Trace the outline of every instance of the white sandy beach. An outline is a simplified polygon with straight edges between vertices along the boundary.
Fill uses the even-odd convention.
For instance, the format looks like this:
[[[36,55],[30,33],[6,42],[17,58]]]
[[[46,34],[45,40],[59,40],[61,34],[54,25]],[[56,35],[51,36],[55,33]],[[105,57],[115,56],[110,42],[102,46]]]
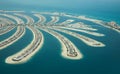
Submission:
[[[65,30],[57,28],[58,29],[53,28],[56,30],[60,31],[75,37],[81,40],[86,44],[93,47],[105,47],[105,43],[104,45],[103,43],[98,41],[85,36],[78,34],[74,32],[72,32]]]
[[[11,64],[21,64],[26,62],[30,60],[32,57],[33,56],[41,49],[43,44],[44,38],[41,32],[38,32],[38,30],[35,31],[29,27],[28,27],[32,32],[34,37],[30,44],[19,52],[13,55],[8,57],[5,61],[6,63]],[[13,61],[12,59],[15,57],[20,55],[31,48],[31,47],[35,47],[33,46],[34,42],[35,40],[36,42],[36,36],[39,35],[40,33],[42,37],[41,40],[40,45],[38,45],[38,47],[31,53],[30,54],[19,61]],[[36,34],[36,32],[37,32],[37,33]]]
[[[65,38],[68,42],[69,43],[71,44],[77,53],[78,55],[75,57],[73,57],[67,56],[67,49],[65,45],[59,37],[60,36],[57,36],[53,33],[54,31],[51,32],[46,29],[41,29],[44,31],[48,32],[49,33],[59,40],[61,44],[62,48],[60,49],[62,49],[62,53],[61,54],[64,58],[69,59],[76,60],[84,58],[83,57],[83,56],[79,49],[68,39],[62,35],[60,33],[59,35]],[[55,33],[59,34],[56,32],[55,32]]]

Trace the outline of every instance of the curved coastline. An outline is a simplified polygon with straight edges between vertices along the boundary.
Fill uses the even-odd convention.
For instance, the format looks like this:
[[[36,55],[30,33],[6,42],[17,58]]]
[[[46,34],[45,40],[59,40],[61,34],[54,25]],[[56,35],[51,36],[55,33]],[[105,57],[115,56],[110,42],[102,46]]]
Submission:
[[[85,36],[78,34],[74,32],[72,32],[65,30],[57,28],[51,28],[58,31],[63,32],[70,35],[75,37],[79,39],[80,40],[81,40],[86,44],[93,47],[105,47],[105,43],[104,45],[103,43],[98,41]]]
[[[1,23],[0,30],[0,35],[2,35],[6,33],[7,33],[15,28],[14,26],[10,26],[10,24],[14,24],[14,22],[6,18],[0,18],[0,20],[4,23]]]
[[[18,28],[17,26],[17,31],[11,36],[8,38],[0,42],[0,50],[1,50],[7,47],[15,42],[21,38],[25,33],[26,32],[24,27],[19,26]]]
[[[46,21],[46,19],[43,15],[39,14],[32,14],[35,16],[39,19],[37,23],[36,21],[36,24],[41,25],[43,25]]]
[[[47,25],[55,25],[55,22],[56,24],[59,20],[59,17],[57,16],[51,16],[52,20],[47,23]]]
[[[45,29],[41,28],[40,29],[47,32],[52,35],[59,40],[62,46],[61,50],[62,48],[62,52],[61,55],[65,58],[67,59],[78,60],[83,58],[83,56],[79,49],[68,39],[62,35],[54,31],[50,30],[43,28]]]
[[[21,17],[23,17],[27,20],[26,24],[28,24],[33,25],[34,23],[34,19],[29,16],[28,16],[24,14],[15,13],[14,15]]]
[[[44,38],[41,32],[37,30],[30,26],[27,27],[32,31],[34,37],[31,43],[26,47],[19,52],[13,55],[8,57],[9,58],[6,58],[5,62],[9,64],[22,64],[30,60],[32,57],[33,56],[41,49],[43,44]]]
[[[105,36],[105,35],[100,33],[88,31],[86,30],[77,29],[66,27],[60,27],[58,28],[65,29],[76,31],[81,32],[95,36],[102,37],[100,36]]]
[[[61,26],[66,26],[66,25],[71,23],[75,21],[73,19],[69,19],[67,20],[58,24]]]

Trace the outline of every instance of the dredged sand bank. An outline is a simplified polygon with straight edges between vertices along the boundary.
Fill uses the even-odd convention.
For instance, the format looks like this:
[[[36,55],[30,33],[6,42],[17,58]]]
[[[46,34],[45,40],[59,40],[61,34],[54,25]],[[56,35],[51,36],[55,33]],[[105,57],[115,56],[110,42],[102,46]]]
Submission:
[[[85,30],[77,29],[66,27],[58,27],[61,28],[71,30],[72,30],[85,33],[96,36],[105,36],[105,35],[100,33],[89,31]]]
[[[15,13],[14,15],[25,18],[27,20],[26,24],[30,24],[30,25],[34,24],[34,19],[29,16],[28,16],[24,14]]]
[[[62,47],[61,50],[62,48],[62,53],[61,54],[64,58],[68,59],[79,60],[77,59],[82,59],[83,57],[82,53],[81,53],[77,47],[68,39],[62,35],[54,31],[50,30],[43,28],[45,29],[41,28],[40,29],[47,32],[55,37],[60,41]]]
[[[37,23],[36,21],[36,24],[43,25],[44,25],[44,24],[46,21],[46,19],[43,15],[39,14],[32,14],[35,16],[39,19]]]
[[[120,33],[120,26],[116,24],[110,24],[109,22],[105,22],[101,20],[94,19],[83,16],[79,16],[78,18],[81,19],[93,22],[94,23],[101,25],[107,28],[109,28],[116,31]]]
[[[11,64],[21,64],[26,62],[32,58],[32,56],[34,56],[41,48],[43,44],[44,38],[42,34],[42,33],[35,29],[31,26],[27,27],[32,31],[33,35],[33,39],[30,44],[19,52],[13,55],[8,57],[5,61],[6,63]]]
[[[85,30],[93,31],[97,31],[99,29],[93,28],[92,27],[92,26],[85,24],[82,22],[79,22],[75,23],[69,24],[65,27],[71,27],[72,28]]]
[[[55,25],[55,22],[56,24],[59,20],[59,17],[57,16],[51,16],[52,20],[47,23],[47,25]]]
[[[57,28],[51,28],[58,31],[63,32],[70,35],[75,37],[79,39],[85,43],[86,44],[93,47],[105,47],[105,43],[104,45],[103,43],[98,41],[85,36],[78,34],[77,33],[66,30],[61,29]]]
[[[16,27],[8,25],[10,24],[14,24],[14,22],[6,18],[0,18],[0,22],[1,20],[0,25],[0,35],[2,35],[14,29]]]
[[[13,35],[6,39],[0,42],[0,50],[4,49],[5,48],[12,44],[21,38],[25,33],[26,32],[24,27],[20,26],[16,28],[18,29],[17,30]]]
[[[75,21],[73,19],[69,19],[67,20],[58,24],[61,26],[66,26],[66,25],[71,23]]]
[[[1,15],[5,16],[12,19],[16,21],[16,24],[23,24],[24,22],[19,18],[13,15],[5,14],[0,14]]]

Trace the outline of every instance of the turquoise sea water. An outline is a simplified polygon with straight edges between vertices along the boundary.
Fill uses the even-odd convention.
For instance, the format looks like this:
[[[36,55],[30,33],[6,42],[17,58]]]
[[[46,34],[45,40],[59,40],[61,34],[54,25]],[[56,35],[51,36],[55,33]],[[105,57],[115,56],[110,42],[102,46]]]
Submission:
[[[60,56],[61,49],[60,49],[61,47],[57,39],[47,33],[42,31],[44,35],[45,41],[43,47],[31,60],[24,64],[18,65],[9,65],[4,63],[4,60],[7,56],[19,51],[20,49],[28,44],[31,39],[31,37],[29,40],[27,36],[32,36],[29,32],[24,36],[23,36],[22,40],[20,40],[16,43],[11,46],[0,52],[1,59],[0,65],[1,65],[0,69],[1,73],[6,74],[12,73],[13,74],[23,74],[30,73],[28,74],[40,73],[44,74],[55,73],[61,74],[62,73],[67,73],[71,74],[76,73],[89,74],[87,73],[100,74],[115,74],[113,73],[119,74],[119,69],[120,63],[119,65],[120,60],[119,55],[120,50],[119,49],[119,45],[120,39],[119,41],[120,36],[119,34],[114,31],[113,31],[109,29],[103,29],[99,31],[107,35],[106,36],[101,38],[99,38],[91,36],[93,38],[103,42],[106,44],[106,47],[102,48],[95,48],[87,46],[84,43],[73,37],[65,34],[64,33],[60,33],[62,34],[69,38],[80,50],[84,55],[84,58],[81,60],[75,61],[64,59]],[[28,39],[27,40],[27,41],[24,40]],[[21,47],[19,46],[23,46]],[[87,37],[87,34],[86,35]]]
[[[0,38],[1,36],[0,41],[2,41],[6,39],[11,36],[11,35],[15,33],[16,29],[16,28],[12,29],[11,31],[4,34],[0,36]]]
[[[9,1],[5,0],[1,0],[0,2],[1,6],[0,4],[0,9],[9,10],[19,10],[23,11],[21,10],[32,11],[51,11],[64,12],[76,14],[86,15],[94,17],[101,19],[108,20],[114,20],[120,23],[119,21],[120,17],[119,12],[120,14],[120,8],[119,10],[120,4],[119,5],[120,1],[120,0],[88,0],[90,1],[86,0],[42,0],[44,1],[38,0],[35,1],[31,0],[20,1],[18,0],[11,0]]]
[[[92,27],[98,28],[98,32],[105,34],[105,37],[97,37],[89,35],[84,33],[79,33],[81,34],[92,38],[102,42],[107,45],[106,46],[106,47],[99,48],[95,48],[88,46],[78,39],[68,35],[60,32],[62,34],[72,41],[80,50],[84,56],[84,58],[80,60],[77,60],[77,61],[65,59],[61,57],[61,46],[59,42],[56,38],[49,34],[43,31],[41,31],[44,35],[45,40],[42,48],[35,56],[31,58],[31,60],[24,64],[16,65],[10,65],[5,63],[5,60],[8,56],[13,54],[19,51],[23,48],[30,43],[33,37],[32,33],[27,28],[26,34],[18,41],[12,45],[8,47],[3,50],[0,50],[0,74],[51,74],[49,73],[56,74],[101,74],[120,74],[120,34],[110,29],[107,29],[103,27],[99,26],[94,26]],[[56,2],[56,8],[55,5],[51,6],[52,7],[46,6],[44,8],[44,4],[43,6],[32,5],[24,4],[22,6],[22,3],[17,5],[13,3],[16,0],[12,0],[10,4],[4,0],[1,1],[0,9],[7,10],[22,10],[30,12],[31,11],[45,11],[52,12],[50,11],[64,12],[77,15],[86,15],[86,16],[98,19],[106,20],[107,21],[111,21],[113,20],[119,23],[120,25],[120,14],[119,16],[120,10],[116,7],[120,7],[114,4],[114,5],[110,7],[110,5],[104,4],[100,7],[92,7],[87,9],[87,7],[84,8],[84,7],[78,5],[79,3],[76,6],[74,2],[72,6],[69,5],[73,3],[67,4],[63,3],[63,6],[57,6],[58,2],[57,4]],[[87,24],[92,25],[97,25],[97,24],[83,20],[78,20],[76,21],[81,21]],[[9,33],[6,37],[6,35],[4,35],[5,37],[0,36],[0,40],[4,39],[9,36]],[[62,17],[59,19],[61,19],[58,23],[63,21],[67,18]],[[49,16],[45,16],[49,19],[47,21],[51,20]],[[5,7],[4,3],[8,3]],[[11,30],[10,34],[12,35],[13,33]],[[38,20],[38,19],[34,17],[34,19]],[[52,5],[52,3],[49,4]],[[25,20],[24,20],[25,22],[27,21]],[[114,0],[116,1],[118,0]],[[64,7],[65,5],[65,9]]]

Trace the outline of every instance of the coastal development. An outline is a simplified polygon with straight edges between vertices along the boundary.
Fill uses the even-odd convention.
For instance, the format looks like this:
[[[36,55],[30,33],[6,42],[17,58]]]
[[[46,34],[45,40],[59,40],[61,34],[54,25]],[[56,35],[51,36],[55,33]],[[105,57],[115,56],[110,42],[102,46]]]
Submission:
[[[87,25],[82,22],[78,22],[73,24],[68,24],[67,28],[68,27],[69,27],[77,29],[88,30],[93,31],[97,31],[97,29],[93,28],[92,27]]]
[[[83,57],[82,53],[80,53],[79,49],[68,39],[62,35],[54,31],[47,29],[43,28],[45,29],[41,28],[39,29],[43,29],[41,30],[45,31],[49,33],[55,37],[60,41],[62,48],[62,55],[64,58],[71,59],[75,59],[73,60],[77,59],[75,60],[80,59]]]
[[[113,29],[114,30],[120,33],[120,27],[115,21],[107,22],[101,20],[85,17],[87,16],[77,16],[71,15],[64,13],[62,13],[62,16],[64,16],[72,18],[77,18],[77,19],[89,21],[103,26],[107,28]]]
[[[120,34],[120,27],[116,22],[112,21],[104,24],[106,25],[106,26],[110,28],[119,32]]]
[[[113,21],[109,22],[105,22],[101,20],[94,19],[88,18],[84,16],[80,16],[77,18],[81,19],[93,22],[94,23],[98,24],[103,26],[114,30],[120,33],[120,27],[117,23]]]
[[[6,34],[7,33],[15,28],[15,26],[9,26],[9,24],[14,24],[14,22],[8,19],[4,18],[0,18],[0,35]]]
[[[17,26],[17,31],[11,36],[8,38],[0,42],[0,50],[1,50],[7,47],[15,42],[21,38],[25,33],[25,28],[21,26],[19,26],[18,28]]]
[[[34,21],[34,19],[26,15],[22,14],[15,13],[14,15],[18,15],[17,16],[25,18],[27,20],[26,24],[28,24],[33,25]]]
[[[21,26],[18,26],[16,31],[13,35],[6,39],[0,42],[0,50],[1,50],[11,45],[17,41],[24,35],[26,31],[25,32],[25,27]],[[5,26],[8,28],[3,29],[1,33],[1,35],[6,33],[10,31],[14,28],[15,28],[17,24],[15,24],[11,21],[8,20],[8,24],[7,25],[9,26]],[[24,21],[23,21],[17,17],[12,15],[6,14],[0,14],[1,16],[5,16],[7,18],[8,17],[14,20],[15,21],[17,22],[15,23],[21,24],[19,23],[24,23]],[[12,24],[13,24],[13,25],[12,26]]]
[[[14,22],[17,24],[23,24],[24,22],[19,18],[15,16],[7,14],[0,14],[1,15],[12,19],[16,21]]]
[[[44,38],[43,37],[42,33],[34,28],[31,24],[29,23],[34,23],[34,20],[30,17],[26,15],[20,14],[16,14],[17,16],[25,18],[27,20],[26,24],[30,24],[30,25],[27,26],[27,28],[31,30],[33,34],[33,38],[32,42],[25,48],[21,50],[23,51],[21,51],[16,54],[11,56],[6,59],[6,63],[13,64],[18,64],[27,62],[33,55],[36,55],[34,54],[38,52],[38,51],[42,46]]]
[[[93,32],[85,30],[78,29],[66,27],[60,27],[58,28],[65,29],[76,31],[80,32],[85,33],[96,36],[104,36],[104,34],[96,33],[98,32]]]
[[[45,21],[46,23],[46,18],[43,16],[39,14],[32,14],[35,16],[39,19],[35,24],[40,25],[44,25]]]
[[[45,12],[38,13],[38,12],[30,14],[28,14],[24,12],[13,12],[9,11],[11,12],[1,13],[0,16],[0,36],[4,35],[4,34],[8,33],[12,30],[16,28],[15,32],[10,36],[4,40],[0,41],[0,50],[3,50],[9,46],[13,44],[19,40],[28,32],[25,31],[29,29],[32,34],[33,38],[27,46],[20,50],[16,53],[11,55],[6,58],[5,62],[9,64],[20,64],[28,62],[33,56],[41,50],[44,43],[44,32],[50,34],[58,40],[61,46],[61,56],[66,59],[75,60],[79,60],[84,58],[84,54],[80,51],[82,47],[80,48],[81,43],[84,43],[86,46],[96,48],[103,48],[107,45],[102,41],[105,41],[101,39],[106,36],[104,33],[101,33],[100,29],[96,27],[95,28],[91,25],[83,23],[85,22],[77,21],[79,20],[85,20],[94,23],[99,24],[105,27],[115,29],[113,30],[119,31],[120,27],[114,22],[105,22],[100,20],[96,20],[91,18],[88,18],[84,16],[76,16],[63,13],[54,12],[54,13]],[[80,40],[80,44],[77,44],[71,40],[71,37],[72,37],[76,38],[79,42]],[[64,20],[60,21],[62,17],[67,17],[67,19],[63,21]],[[52,19],[49,21],[46,19],[48,18]],[[48,17],[47,18],[43,15],[48,15]],[[66,37],[68,36],[71,36],[70,38]],[[76,21],[75,19],[79,19]],[[36,17],[37,19],[37,20],[35,19]],[[54,45],[54,42],[53,43]]]
[[[120,0],[0,0],[0,74],[120,74],[120,7]]]
[[[55,25],[55,22],[56,24],[59,20],[59,17],[55,16],[51,16],[52,20],[46,24],[49,25]]]
[[[104,47],[105,45],[103,43],[90,38],[76,33],[74,32],[69,31],[57,28],[51,28],[58,31],[63,32],[70,35],[75,37],[81,40],[86,44],[93,47]]]
[[[59,24],[59,25],[63,26],[67,26],[66,25],[73,22],[75,20],[70,19],[68,20],[67,20]]]
[[[6,63],[13,64],[18,64],[27,62],[29,59],[30,61],[30,59],[34,54],[35,56],[35,52],[36,54],[41,47],[42,47],[43,42],[44,38],[43,40],[43,35],[37,30],[31,26],[27,27],[32,31],[34,37],[32,42],[26,47],[16,54],[13,55],[8,57],[6,60]]]

